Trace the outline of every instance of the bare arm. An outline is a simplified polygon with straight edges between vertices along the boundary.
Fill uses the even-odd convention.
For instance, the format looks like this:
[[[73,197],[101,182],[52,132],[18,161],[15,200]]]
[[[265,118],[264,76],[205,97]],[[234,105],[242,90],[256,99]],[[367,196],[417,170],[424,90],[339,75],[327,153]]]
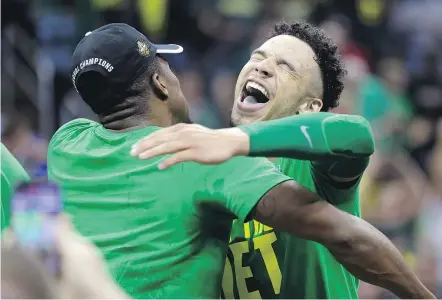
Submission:
[[[279,230],[307,239],[313,240],[324,245],[347,270],[360,279],[372,284],[386,288],[401,298],[415,298],[423,299],[434,298],[430,291],[425,287],[407,265],[400,253],[388,238],[368,223],[361,219],[341,211],[325,201],[315,194],[300,186],[294,181],[287,181],[280,184],[268,192],[258,203],[254,211],[254,218],[258,221]]]

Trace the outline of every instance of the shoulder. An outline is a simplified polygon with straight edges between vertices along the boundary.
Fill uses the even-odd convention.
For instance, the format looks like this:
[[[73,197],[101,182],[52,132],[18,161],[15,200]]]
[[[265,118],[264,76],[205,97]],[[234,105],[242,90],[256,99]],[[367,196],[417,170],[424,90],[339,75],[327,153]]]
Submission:
[[[68,131],[72,131],[81,129],[95,127],[100,126],[100,124],[94,121],[88,119],[80,118],[71,121],[63,125],[63,126],[58,129],[54,136],[61,134]]]
[[[56,132],[51,139],[49,147],[50,148],[65,140],[70,136],[72,135],[91,128],[95,128],[99,126],[100,126],[100,124],[94,121],[86,119],[80,118],[81,119],[76,119],[65,124],[56,131]]]

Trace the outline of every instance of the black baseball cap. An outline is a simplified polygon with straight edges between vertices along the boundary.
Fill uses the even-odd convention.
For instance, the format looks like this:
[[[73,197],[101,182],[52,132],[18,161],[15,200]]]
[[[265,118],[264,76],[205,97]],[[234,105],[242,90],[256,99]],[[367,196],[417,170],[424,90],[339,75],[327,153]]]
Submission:
[[[71,77],[74,87],[92,109],[96,112],[100,111],[102,107],[109,107],[110,103],[97,103],[92,99],[86,99],[83,95],[86,91],[76,84],[83,75],[91,72],[100,74],[100,79],[105,81],[107,87],[111,89],[108,94],[118,95],[124,99],[125,92],[131,85],[149,66],[157,54],[175,54],[183,52],[183,47],[175,44],[155,44],[150,42],[144,34],[127,24],[121,23],[113,23],[101,27],[93,31],[86,33],[75,49],[72,58]],[[94,82],[91,82],[89,86],[94,86]]]

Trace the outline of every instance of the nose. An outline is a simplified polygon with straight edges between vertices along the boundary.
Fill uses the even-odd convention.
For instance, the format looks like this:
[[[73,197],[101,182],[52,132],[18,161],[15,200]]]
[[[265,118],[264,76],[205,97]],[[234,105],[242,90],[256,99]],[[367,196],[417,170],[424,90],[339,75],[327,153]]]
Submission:
[[[271,77],[273,76],[273,72],[271,64],[270,59],[266,59],[261,61],[255,67],[255,71],[261,75],[265,77]]]

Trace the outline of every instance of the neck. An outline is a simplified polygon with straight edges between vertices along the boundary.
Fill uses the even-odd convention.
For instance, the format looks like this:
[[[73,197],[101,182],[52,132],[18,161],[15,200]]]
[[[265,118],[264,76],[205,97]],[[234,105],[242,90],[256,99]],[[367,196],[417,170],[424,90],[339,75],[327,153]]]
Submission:
[[[127,101],[114,107],[113,109],[105,113],[99,115],[100,123],[107,129],[114,131],[121,131],[121,132],[133,130],[140,128],[151,126],[166,127],[172,125],[172,120],[166,106],[161,103],[155,103],[158,101],[152,100],[139,102],[133,101]],[[146,103],[152,103],[148,106]]]

